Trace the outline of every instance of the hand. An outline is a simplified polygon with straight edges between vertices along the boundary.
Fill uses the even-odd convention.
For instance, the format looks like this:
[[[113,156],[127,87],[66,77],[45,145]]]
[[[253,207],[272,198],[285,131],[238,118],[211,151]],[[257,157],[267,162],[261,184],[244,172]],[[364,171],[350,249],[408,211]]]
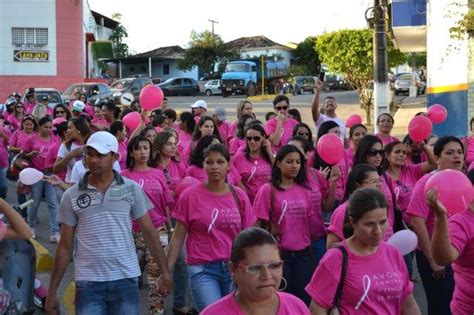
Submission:
[[[320,80],[318,79],[316,83],[316,90],[320,92],[322,91],[324,87],[324,83]]]
[[[331,168],[329,182],[332,183],[334,183],[338,181],[341,175],[339,167],[335,166],[334,166]]]
[[[327,178],[331,171],[332,170],[328,167],[322,168],[322,166],[319,170],[325,178]]]
[[[168,296],[171,292],[173,289],[173,281],[170,274],[166,274],[168,275],[161,275],[157,281],[158,281],[157,285],[158,289],[158,293],[164,297]]]
[[[445,274],[445,268],[444,266],[440,266],[435,263],[436,262],[432,262],[431,261],[430,266],[433,271],[432,275],[434,279],[438,280],[444,278]]]
[[[50,292],[49,292],[47,297],[46,300],[44,307],[46,314],[51,314],[51,315],[55,314],[59,314],[59,309],[57,306],[57,300],[55,291],[54,294]]]
[[[277,115],[277,121],[282,123],[285,122],[285,121],[287,117],[286,115],[280,112],[278,112]]]
[[[76,148],[71,151],[70,151],[68,155],[69,155],[71,159],[74,158],[81,156],[83,153],[84,148],[83,147],[80,147]]]
[[[31,157],[35,157],[39,155],[39,152],[37,151],[31,151],[30,154]]]
[[[141,121],[144,125],[148,114],[146,110],[142,108],[140,113],[141,117]]]
[[[54,175],[48,176],[43,176],[43,180],[54,186],[64,183],[58,176],[53,174]]]
[[[272,149],[272,145],[270,141],[268,139],[264,139],[262,143],[262,147],[265,151],[271,155],[273,155]]]
[[[445,207],[442,203],[438,198],[438,193],[437,189],[434,187],[427,192],[426,198],[427,202],[430,207],[435,213],[435,215],[440,216],[447,215],[447,211]]]

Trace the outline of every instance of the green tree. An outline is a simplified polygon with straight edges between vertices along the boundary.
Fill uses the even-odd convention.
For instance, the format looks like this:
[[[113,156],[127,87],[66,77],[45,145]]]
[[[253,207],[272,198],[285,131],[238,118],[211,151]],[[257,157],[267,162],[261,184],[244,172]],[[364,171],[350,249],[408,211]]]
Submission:
[[[369,87],[373,80],[373,31],[369,29],[354,30],[348,29],[323,34],[318,37],[316,43],[316,49],[322,62],[327,65],[329,71],[343,75],[352,86],[357,89],[359,95],[361,108],[365,110],[366,116],[366,120],[370,125],[371,117],[371,110],[373,106],[372,98],[373,92]],[[388,49],[388,67],[390,68],[402,64],[406,61],[406,56],[397,49],[395,49],[392,42],[387,39]]]
[[[197,33],[193,29],[190,36],[190,46],[186,51],[183,59],[178,62],[178,67],[182,70],[189,70],[196,66],[198,67],[211,78],[216,64],[217,63],[228,59],[235,58],[239,55],[238,52],[226,50],[224,46],[224,43],[220,36],[209,31],[205,31],[201,33]]]
[[[317,38],[309,36],[303,41],[298,44],[296,48],[293,52],[294,60],[295,70],[301,71],[299,73],[292,73],[295,75],[315,75],[319,73],[321,65],[318,54],[315,48]]]
[[[120,22],[122,15],[119,13],[114,13],[111,18],[120,23],[118,25],[113,31],[109,38],[112,42],[114,55],[117,58],[122,58],[126,57],[130,55],[129,48],[127,44],[122,41],[129,36],[127,30]]]

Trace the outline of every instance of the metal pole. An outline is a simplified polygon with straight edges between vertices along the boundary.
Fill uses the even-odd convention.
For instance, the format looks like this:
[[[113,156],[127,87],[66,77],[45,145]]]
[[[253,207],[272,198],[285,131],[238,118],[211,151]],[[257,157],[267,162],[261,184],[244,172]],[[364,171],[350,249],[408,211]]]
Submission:
[[[148,57],[148,68],[149,76],[151,79],[152,75],[152,61],[151,57]]]
[[[119,78],[122,78],[122,63],[120,59],[119,62]]]
[[[265,68],[265,64],[264,55],[262,55],[261,67],[262,69],[262,80],[261,78],[262,93],[260,94],[264,95],[265,86],[264,85],[264,76],[265,76],[264,72]]]
[[[387,44],[385,22],[385,10],[386,6],[385,0],[374,0],[374,33],[373,37],[374,61],[374,128],[375,132],[379,132],[376,123],[377,118],[380,114],[389,112],[389,92],[388,77],[387,54]]]
[[[212,33],[214,36],[214,24],[219,24],[219,22],[215,20],[209,19],[208,18],[209,23],[210,21],[212,25]]]

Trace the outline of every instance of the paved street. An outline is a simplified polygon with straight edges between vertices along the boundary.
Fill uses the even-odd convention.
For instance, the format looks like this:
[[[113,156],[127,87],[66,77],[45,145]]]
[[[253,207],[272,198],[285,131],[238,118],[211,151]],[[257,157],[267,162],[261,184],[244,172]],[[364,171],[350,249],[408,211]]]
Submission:
[[[226,108],[229,120],[235,120],[235,110],[236,104],[245,97],[234,97],[224,98],[220,96],[198,96],[196,97],[169,97],[169,107],[180,111],[184,110],[188,110],[190,104],[199,99],[204,99],[208,104],[210,109],[220,106]],[[343,92],[332,92],[328,94],[335,96],[339,106],[338,113],[343,119],[354,113],[358,113],[364,117],[364,113],[359,107],[357,94],[353,91],[345,91]],[[44,201],[39,209],[39,217],[40,221],[36,230],[38,241],[42,244],[54,255],[56,249],[56,245],[49,242],[49,221],[48,212]],[[302,94],[304,95],[291,96],[290,101],[292,106],[299,109],[302,114],[304,121],[313,126],[311,119],[310,106],[313,94]],[[272,106],[271,99],[266,101],[253,102],[257,117],[263,121],[265,113],[272,110]],[[423,311],[423,314],[427,314],[425,298],[421,282],[415,282],[415,297]],[[69,282],[73,280],[73,264],[71,263],[68,268],[60,287],[58,297],[60,301],[64,291]],[[140,314],[148,314],[148,306],[147,302],[148,298],[146,289],[140,290],[140,297],[141,301],[140,306],[141,310]],[[14,183],[10,182],[8,194],[8,201],[11,203],[16,203],[16,197]],[[46,286],[49,284],[49,273],[38,274],[40,279],[44,282]],[[172,314],[170,298],[168,298],[166,306],[166,314]],[[396,101],[400,102],[403,97],[398,97]],[[66,313],[63,307],[62,313]],[[327,93],[321,96],[325,97]]]

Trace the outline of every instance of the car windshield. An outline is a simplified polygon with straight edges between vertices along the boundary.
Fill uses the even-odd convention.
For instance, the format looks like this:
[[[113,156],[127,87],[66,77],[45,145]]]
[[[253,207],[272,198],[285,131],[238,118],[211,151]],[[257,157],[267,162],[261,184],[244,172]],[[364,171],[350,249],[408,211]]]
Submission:
[[[126,89],[132,84],[133,80],[129,79],[122,79],[114,82],[111,86],[112,89]]]
[[[88,89],[88,85],[72,85],[65,90],[63,94],[66,95],[73,95],[78,92],[79,92],[82,94],[86,94]]]
[[[42,97],[46,96],[49,98],[49,102],[52,103],[61,103],[62,101],[60,96],[58,92],[52,91],[39,91],[41,92],[36,91],[35,93],[37,101],[39,102],[42,98]]]
[[[405,75],[401,75],[399,78],[399,80],[411,80],[412,78],[411,74],[407,74]]]
[[[249,65],[245,64],[227,64],[225,71],[228,72],[249,72]]]

